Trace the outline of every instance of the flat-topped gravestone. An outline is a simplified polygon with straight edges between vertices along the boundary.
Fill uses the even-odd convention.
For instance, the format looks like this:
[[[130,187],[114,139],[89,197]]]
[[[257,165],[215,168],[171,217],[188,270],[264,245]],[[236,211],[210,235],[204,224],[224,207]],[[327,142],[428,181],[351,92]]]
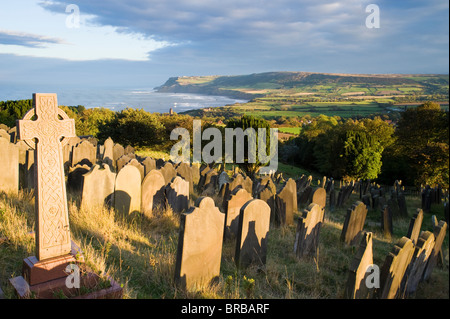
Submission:
[[[169,185],[166,186],[165,193],[166,191],[167,204],[171,207],[174,212],[179,213],[183,212],[189,208],[189,183],[180,176],[176,176]]]
[[[236,236],[238,232],[239,217],[242,206],[253,198],[244,188],[237,187],[231,194],[230,198],[226,204],[226,210],[225,237],[228,238],[232,238]]]
[[[114,206],[117,211],[124,214],[128,214],[141,211],[141,175],[139,171],[135,166],[129,165],[125,165],[117,174],[115,183],[114,200]]]
[[[407,268],[411,261],[414,251],[414,245],[411,239],[406,237],[402,237],[393,248],[391,252],[387,256],[381,269],[380,282],[380,288],[378,291],[378,297],[381,299],[394,299],[398,297],[400,290],[402,281]]]
[[[112,169],[109,164],[104,163],[100,165],[94,165],[89,172],[83,175],[83,182],[81,204],[83,208],[103,206],[104,205],[108,207],[113,207],[113,203],[115,184],[116,174],[112,172]]]
[[[410,222],[408,232],[406,236],[412,240],[414,244],[416,244],[418,240],[421,230],[421,228],[423,220],[423,210],[419,208],[418,208],[415,213]]]
[[[368,288],[366,281],[370,272],[368,272],[368,268],[373,265],[373,234],[369,232],[365,232],[362,237],[358,250],[351,263],[348,273],[348,277],[344,294],[345,298],[352,299],[369,299],[373,296],[374,288]]]
[[[0,136],[0,192],[3,191],[13,194],[18,194],[19,184],[19,150],[15,144],[10,143],[9,139],[4,138]]]
[[[294,180],[290,178],[286,183],[283,188],[276,196],[276,209],[275,220],[278,225],[292,225],[294,221],[293,219],[295,211],[297,213],[297,197],[296,184]]]
[[[175,273],[175,281],[183,287],[189,290],[199,289],[208,285],[217,280],[220,274],[220,267],[222,251],[223,233],[225,218],[225,214],[221,213],[214,203],[213,199],[206,197],[200,197],[196,202],[194,207],[192,207],[185,213],[181,214],[179,238],[176,258]]]
[[[270,207],[264,201],[257,199],[252,199],[245,203],[240,210],[238,230],[236,240],[235,262],[240,267],[246,267],[252,264],[262,266],[266,265],[267,247],[268,236],[270,224]]]
[[[165,179],[160,170],[153,169],[145,177],[142,183],[142,195],[141,208],[142,212],[145,216],[152,217],[155,209],[165,208]]]
[[[367,214],[367,208],[365,204],[361,201],[357,201],[352,207],[348,209],[346,217],[341,235],[341,240],[350,245],[355,245],[359,240],[358,235],[362,232]]]
[[[319,242],[319,237],[321,226],[323,222],[324,214],[324,209],[317,204],[310,204],[303,212],[301,216],[298,221],[294,245],[294,252],[299,259],[305,256],[310,256],[317,257],[317,253]]]
[[[33,102],[34,108],[27,112],[22,120],[17,120],[18,138],[24,140],[30,147],[35,148],[35,176],[36,238],[36,253],[38,260],[42,260],[67,254],[71,251],[71,244],[68,213],[63,162],[62,146],[67,142],[66,138],[75,136],[75,124],[73,119],[69,119],[65,113],[58,108],[56,94],[33,94]],[[31,119],[36,115],[36,120]],[[38,139],[37,143],[32,139]]]

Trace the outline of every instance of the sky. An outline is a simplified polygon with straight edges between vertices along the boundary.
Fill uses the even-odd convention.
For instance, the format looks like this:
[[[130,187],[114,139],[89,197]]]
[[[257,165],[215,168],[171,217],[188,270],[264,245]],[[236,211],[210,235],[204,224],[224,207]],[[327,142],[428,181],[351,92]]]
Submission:
[[[236,75],[275,71],[293,71],[372,74],[389,73],[416,74],[432,73],[449,74],[449,2],[445,0],[354,0],[332,1],[304,0],[130,0],[126,1],[72,0],[67,1],[53,0],[0,0],[0,85],[52,85],[78,87],[153,87],[163,84],[169,77],[199,75]]]

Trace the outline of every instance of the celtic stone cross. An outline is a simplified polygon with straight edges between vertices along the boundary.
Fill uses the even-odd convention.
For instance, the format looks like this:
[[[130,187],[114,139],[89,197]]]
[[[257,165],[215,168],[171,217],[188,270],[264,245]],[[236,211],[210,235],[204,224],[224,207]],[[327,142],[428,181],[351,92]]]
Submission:
[[[68,138],[76,136],[74,120],[69,118],[58,106],[56,94],[36,94],[32,95],[34,108],[27,112],[22,120],[17,120],[18,138],[25,141],[29,146],[35,149],[36,168],[35,173],[35,203],[36,225],[36,256],[38,260],[42,260],[67,254],[71,252],[71,243],[63,162],[63,156],[62,147],[68,142]]]

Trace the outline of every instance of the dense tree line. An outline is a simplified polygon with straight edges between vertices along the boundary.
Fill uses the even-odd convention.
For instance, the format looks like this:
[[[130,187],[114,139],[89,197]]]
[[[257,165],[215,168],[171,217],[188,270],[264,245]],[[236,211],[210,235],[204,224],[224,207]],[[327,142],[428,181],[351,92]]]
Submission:
[[[402,179],[405,185],[438,184],[448,188],[449,182],[449,111],[443,111],[437,103],[427,102],[422,105],[402,112],[399,119],[395,124],[380,118],[355,120],[351,119],[343,120],[338,117],[330,117],[322,115],[310,120],[302,129],[300,136],[285,143],[280,150],[281,159],[318,172],[333,178],[356,179],[376,179],[381,183],[391,184],[397,179]]]

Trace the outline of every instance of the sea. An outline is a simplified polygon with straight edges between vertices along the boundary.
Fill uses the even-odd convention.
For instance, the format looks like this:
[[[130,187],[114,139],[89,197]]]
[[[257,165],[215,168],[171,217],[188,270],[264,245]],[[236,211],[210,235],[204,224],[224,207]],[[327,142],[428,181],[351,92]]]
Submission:
[[[182,93],[160,93],[151,88],[59,88],[52,87],[50,91],[47,87],[43,88],[20,86],[19,87],[2,85],[0,88],[0,101],[12,100],[31,99],[33,93],[57,93],[58,105],[73,106],[83,105],[87,108],[92,108],[103,107],[115,111],[119,111],[128,108],[143,109],[148,112],[168,113],[171,107],[175,113],[179,113],[190,110],[211,107],[216,107],[248,102],[248,100],[237,99],[221,96],[216,96]]]

